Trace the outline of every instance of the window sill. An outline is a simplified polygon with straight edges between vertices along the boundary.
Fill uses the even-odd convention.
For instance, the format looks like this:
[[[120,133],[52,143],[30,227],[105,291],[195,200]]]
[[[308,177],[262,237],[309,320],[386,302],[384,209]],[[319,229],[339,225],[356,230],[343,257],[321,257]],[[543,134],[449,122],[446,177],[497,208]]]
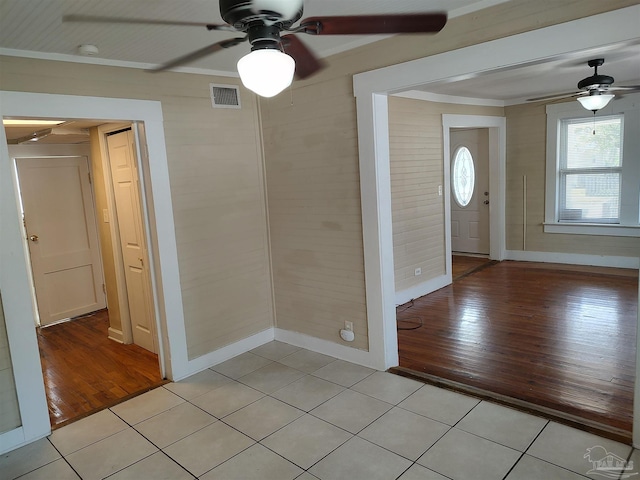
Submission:
[[[610,224],[564,223],[543,223],[545,233],[577,234],[582,235],[597,235],[608,236],[631,237],[640,237],[640,225],[630,226],[626,225]]]

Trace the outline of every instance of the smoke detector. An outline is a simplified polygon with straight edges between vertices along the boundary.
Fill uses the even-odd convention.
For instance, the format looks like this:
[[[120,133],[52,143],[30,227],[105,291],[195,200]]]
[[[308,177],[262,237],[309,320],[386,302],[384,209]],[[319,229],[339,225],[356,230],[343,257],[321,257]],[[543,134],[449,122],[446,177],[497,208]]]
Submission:
[[[94,56],[98,54],[99,52],[98,47],[94,45],[90,44],[83,44],[78,46],[77,50],[78,54],[85,56]]]

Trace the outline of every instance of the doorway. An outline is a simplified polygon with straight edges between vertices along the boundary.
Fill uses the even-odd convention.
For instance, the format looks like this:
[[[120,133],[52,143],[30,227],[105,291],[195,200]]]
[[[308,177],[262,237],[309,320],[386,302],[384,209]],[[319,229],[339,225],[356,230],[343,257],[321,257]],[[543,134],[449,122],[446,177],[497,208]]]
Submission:
[[[122,132],[126,149],[125,156],[110,147],[106,132],[123,126],[104,125],[99,133],[97,125],[103,122],[82,122],[91,135],[70,136],[61,140],[76,140],[78,144],[60,144],[55,135],[36,136],[39,144],[9,146],[10,156],[15,161],[32,284],[38,343],[51,426],[56,428],[113,405],[163,383],[159,359],[146,239],[142,211],[134,136],[130,127]],[[128,179],[112,181],[124,156],[128,169]],[[122,251],[135,246],[136,265],[132,266],[123,261]],[[7,143],[19,143],[21,133],[6,126]],[[131,335],[141,323],[146,326],[146,337]],[[125,270],[126,283],[118,283],[117,269]],[[114,195],[112,185],[120,186],[119,193],[128,190],[128,196]],[[111,196],[125,201],[108,201]],[[127,271],[134,272],[137,276],[126,275]],[[64,125],[76,123],[65,120]],[[128,324],[133,319],[135,328]]]

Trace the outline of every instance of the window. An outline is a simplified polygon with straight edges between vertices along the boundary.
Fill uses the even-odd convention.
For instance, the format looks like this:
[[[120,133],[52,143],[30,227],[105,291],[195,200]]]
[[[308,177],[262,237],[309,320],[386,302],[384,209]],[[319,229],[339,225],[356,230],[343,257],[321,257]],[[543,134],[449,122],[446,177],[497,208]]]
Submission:
[[[578,234],[640,237],[640,134],[640,103],[637,95],[627,95],[616,99],[595,116],[582,108],[578,102],[568,102],[547,105],[547,148],[544,232]]]
[[[559,186],[560,190],[558,216],[558,221],[597,223],[619,223],[621,190],[623,115],[596,118],[565,119],[560,122],[561,138],[560,147]]]
[[[458,148],[454,156],[452,171],[452,188],[455,201],[462,207],[466,207],[470,202],[473,195],[475,184],[475,170],[472,156],[468,148],[464,147]]]

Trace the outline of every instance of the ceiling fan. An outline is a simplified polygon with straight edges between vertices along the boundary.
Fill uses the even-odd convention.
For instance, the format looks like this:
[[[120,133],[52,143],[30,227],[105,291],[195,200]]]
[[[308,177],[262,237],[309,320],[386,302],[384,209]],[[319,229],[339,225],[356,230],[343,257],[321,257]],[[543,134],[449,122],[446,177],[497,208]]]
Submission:
[[[242,33],[246,35],[217,42],[161,65],[151,71],[162,71],[186,64],[247,41],[251,44],[251,52],[238,61],[238,71],[245,86],[263,97],[274,96],[291,84],[294,74],[300,79],[307,78],[323,68],[323,62],[295,35],[303,33],[310,35],[357,35],[412,33],[437,33],[446,25],[447,13],[422,13],[379,15],[333,16],[310,17],[301,20],[303,13],[303,0],[219,0],[220,13],[226,24],[216,24],[201,22],[175,21],[98,16],[70,15],[63,16],[63,21],[70,22],[115,23],[188,26],[203,27],[214,30]]]
[[[604,58],[593,59],[588,61],[588,66],[594,69],[594,74],[581,80],[577,85],[578,91],[551,95],[529,99],[526,101],[533,101],[552,100],[566,98],[576,97],[585,109],[595,112],[600,109],[605,107],[615,96],[612,92],[618,91],[628,93],[640,91],[640,85],[628,86],[613,86],[614,78],[610,76],[598,74],[598,68],[604,64]]]

